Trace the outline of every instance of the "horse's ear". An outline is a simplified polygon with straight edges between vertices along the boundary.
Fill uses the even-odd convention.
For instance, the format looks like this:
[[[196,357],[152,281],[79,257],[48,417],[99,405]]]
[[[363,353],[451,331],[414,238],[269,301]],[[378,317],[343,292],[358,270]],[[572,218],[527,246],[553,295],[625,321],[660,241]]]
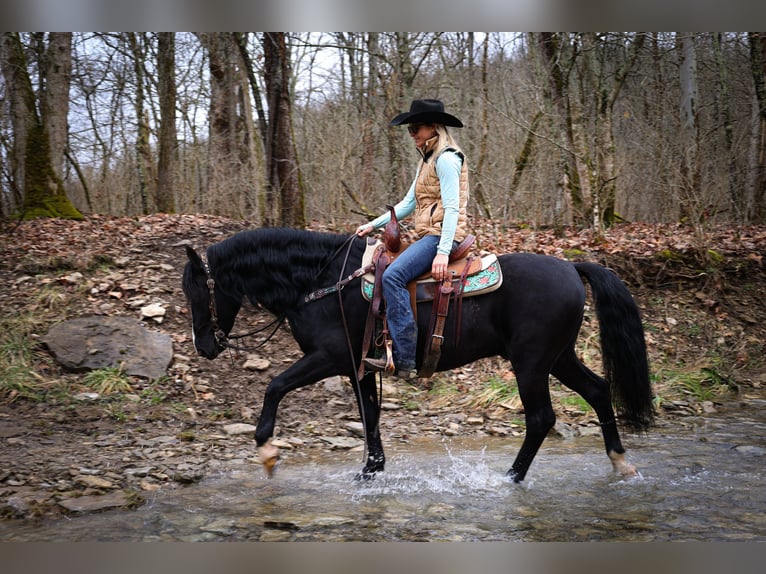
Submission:
[[[200,270],[204,270],[204,266],[201,258],[193,248],[187,245],[185,247],[188,259],[192,264]]]

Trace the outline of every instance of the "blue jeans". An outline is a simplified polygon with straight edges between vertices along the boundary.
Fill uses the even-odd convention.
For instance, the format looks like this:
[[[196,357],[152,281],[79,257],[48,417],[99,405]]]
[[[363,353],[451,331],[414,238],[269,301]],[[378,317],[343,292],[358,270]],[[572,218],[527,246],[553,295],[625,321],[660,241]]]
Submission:
[[[410,295],[407,289],[407,283],[430,270],[441,237],[434,235],[427,235],[413,243],[396,258],[383,273],[382,280],[383,293],[386,303],[386,313],[388,328],[393,341],[394,364],[397,370],[412,370],[416,368],[417,327],[411,306]]]

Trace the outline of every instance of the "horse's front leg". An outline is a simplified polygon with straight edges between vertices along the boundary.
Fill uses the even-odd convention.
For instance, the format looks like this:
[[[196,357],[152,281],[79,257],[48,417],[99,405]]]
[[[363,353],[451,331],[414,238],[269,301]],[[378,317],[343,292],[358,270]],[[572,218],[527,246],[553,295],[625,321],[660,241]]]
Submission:
[[[255,438],[260,460],[268,475],[271,476],[279,460],[280,452],[278,448],[269,442],[273,434],[279,404],[286,394],[295,389],[311,384],[335,374],[329,366],[330,362],[325,357],[318,354],[309,354],[299,360],[270,382],[265,393],[261,413],[255,433]]]
[[[376,473],[384,471],[385,463],[385,456],[380,435],[379,420],[380,409],[375,374],[367,373],[359,382],[358,388],[353,377],[351,382],[354,388],[361,418],[364,425],[365,437],[367,448],[367,459],[362,471],[356,476],[356,480],[368,480],[373,479]]]

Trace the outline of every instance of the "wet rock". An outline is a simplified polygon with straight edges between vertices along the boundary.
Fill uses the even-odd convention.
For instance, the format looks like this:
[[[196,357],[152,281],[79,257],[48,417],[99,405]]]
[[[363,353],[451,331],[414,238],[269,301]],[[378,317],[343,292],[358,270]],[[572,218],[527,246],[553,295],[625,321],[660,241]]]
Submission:
[[[292,536],[292,532],[273,529],[269,529],[263,531],[259,538],[259,541],[264,542],[280,542],[289,541]]]
[[[205,532],[210,532],[218,534],[227,535],[231,533],[234,527],[234,521],[230,519],[219,519],[207,524],[202,526],[200,529]]]
[[[149,466],[138,466],[140,467],[126,468],[125,471],[125,475],[131,477],[136,476],[143,477],[148,475],[152,471],[153,467]]]
[[[158,491],[161,487],[160,485],[154,482],[147,480],[143,480],[139,482],[139,487],[143,490],[149,492],[153,492]]]
[[[70,320],[54,325],[42,339],[58,363],[68,370],[81,371],[121,366],[127,374],[152,379],[156,379],[165,375],[173,357],[171,337],[165,334],[148,330],[140,321],[126,317],[109,317],[89,316]]]
[[[334,527],[351,524],[355,523],[354,519],[346,516],[328,515],[319,516],[309,521],[306,527],[313,528],[319,528]]]
[[[735,447],[734,450],[741,454],[751,456],[762,456],[766,453],[766,449],[758,446],[752,445],[741,445]]]
[[[75,482],[86,486],[91,488],[102,489],[112,489],[116,488],[115,484],[110,481],[100,477],[91,475],[81,475],[74,478]]]
[[[402,406],[392,401],[386,401],[388,402],[383,402],[381,405],[381,409],[385,411],[397,411],[403,408],[402,407]]]
[[[115,508],[122,508],[132,505],[129,498],[124,491],[119,491],[110,494],[78,497],[66,499],[59,502],[59,506],[72,513],[85,513],[98,511]]]
[[[363,441],[353,437],[327,436],[320,436],[320,440],[329,444],[332,449],[341,450],[348,450],[359,446],[363,446]]]
[[[17,495],[12,495],[5,500],[4,502],[0,503],[0,516],[14,517],[16,518],[26,516],[30,509],[29,503],[23,498]]]
[[[172,470],[170,476],[173,481],[185,484],[191,484],[200,481],[204,476],[205,472],[202,467],[180,465],[176,469]]]
[[[350,432],[355,436],[364,437],[364,425],[360,422],[353,421],[349,421],[343,425],[346,430]]]
[[[254,435],[256,430],[256,426],[250,424],[244,423],[235,423],[233,424],[225,425],[222,429],[226,434],[230,436],[249,435]]]
[[[703,400],[702,405],[703,412],[707,414],[711,414],[717,412],[717,411],[713,402],[711,401],[704,401]]]
[[[579,435],[579,431],[577,427],[560,421],[557,421],[555,424],[553,429],[551,429],[550,433],[563,439],[568,440],[575,438]]]
[[[600,426],[579,426],[579,432],[580,436],[601,436],[602,432]]]

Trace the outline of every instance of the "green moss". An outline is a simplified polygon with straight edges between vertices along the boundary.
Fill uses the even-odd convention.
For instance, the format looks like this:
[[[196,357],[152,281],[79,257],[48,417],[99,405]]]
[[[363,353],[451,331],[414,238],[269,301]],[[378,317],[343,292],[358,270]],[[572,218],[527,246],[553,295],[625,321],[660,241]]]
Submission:
[[[666,248],[662,250],[657,254],[659,258],[668,261],[682,261],[684,256],[671,250]]]
[[[721,263],[724,261],[724,257],[719,253],[716,251],[712,249],[708,249],[707,251],[707,255],[710,261],[716,263]]]
[[[59,218],[80,220],[84,218],[67,197],[62,183],[52,169],[48,136],[44,126],[38,125],[30,130],[26,148],[26,165],[25,170],[23,219],[28,220],[38,218]]]

